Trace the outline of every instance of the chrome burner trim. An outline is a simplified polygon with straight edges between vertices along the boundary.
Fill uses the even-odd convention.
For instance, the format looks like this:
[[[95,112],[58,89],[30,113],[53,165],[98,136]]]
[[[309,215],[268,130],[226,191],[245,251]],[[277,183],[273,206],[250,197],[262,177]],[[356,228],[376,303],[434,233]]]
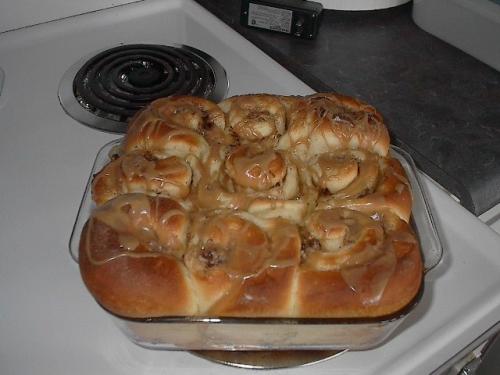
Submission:
[[[91,112],[83,108],[74,95],[73,82],[76,75],[87,61],[98,54],[116,47],[126,46],[129,44],[120,44],[98,50],[91,54],[84,57],[71,66],[64,74],[60,82],[58,90],[58,97],[63,110],[71,117],[77,121],[92,128],[112,133],[125,133],[127,129],[127,123],[97,116]],[[216,59],[205,52],[191,46],[180,44],[173,43],[169,44],[165,44],[165,46],[178,48],[194,54],[206,62],[211,68],[215,78],[215,84],[211,94],[206,98],[212,101],[219,102],[225,98],[229,89],[229,82],[226,71],[220,63]],[[152,43],[133,43],[146,45]]]

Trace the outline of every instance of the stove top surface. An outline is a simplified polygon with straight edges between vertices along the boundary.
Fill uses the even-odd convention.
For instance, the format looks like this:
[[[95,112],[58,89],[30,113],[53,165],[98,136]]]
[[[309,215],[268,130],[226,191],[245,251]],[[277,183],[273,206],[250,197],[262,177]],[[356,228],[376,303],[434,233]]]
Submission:
[[[1,197],[0,234],[2,251],[0,257],[0,363],[8,374],[108,373],[112,374],[163,373],[168,368],[187,374],[209,371],[231,373],[231,368],[209,363],[188,353],[152,351],[135,346],[124,337],[89,295],[81,281],[78,268],[68,253],[68,241],[87,178],[97,150],[118,136],[84,126],[66,114],[59,102],[58,87],[65,72],[84,56],[91,56],[97,51],[122,44],[144,43],[168,45],[172,43],[192,46],[216,58],[226,70],[230,84],[228,95],[257,92],[280,94],[309,94],[312,90],[232,30],[192,1],[148,1],[123,6],[6,33],[0,41],[0,65],[5,73],[4,89],[0,97],[0,145]],[[429,179],[423,176],[424,188],[428,191],[445,252],[442,262],[426,276],[425,292],[421,304],[385,344],[373,350],[345,353],[333,359],[307,367],[294,369],[293,373],[329,372],[368,374],[428,373],[496,323],[500,314],[500,237],[442,191]]]

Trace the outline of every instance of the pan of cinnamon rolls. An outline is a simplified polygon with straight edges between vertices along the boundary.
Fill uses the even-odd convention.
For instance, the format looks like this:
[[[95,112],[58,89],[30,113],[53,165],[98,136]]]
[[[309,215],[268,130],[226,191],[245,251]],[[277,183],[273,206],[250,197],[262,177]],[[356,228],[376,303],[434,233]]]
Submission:
[[[414,185],[414,173],[390,144],[389,133],[381,115],[375,108],[354,98],[332,93],[318,93],[307,96],[283,96],[267,94],[250,94],[231,97],[218,104],[198,97],[182,96],[157,99],[134,116],[124,137],[106,146],[96,160],[75,227],[72,240],[72,253],[78,261],[83,282],[98,304],[122,322],[121,326],[134,341],[151,347],[192,349],[235,348],[365,348],[381,343],[415,305],[422,293],[424,272],[427,268],[420,239],[422,229],[415,225],[415,202],[422,196],[419,187]]]

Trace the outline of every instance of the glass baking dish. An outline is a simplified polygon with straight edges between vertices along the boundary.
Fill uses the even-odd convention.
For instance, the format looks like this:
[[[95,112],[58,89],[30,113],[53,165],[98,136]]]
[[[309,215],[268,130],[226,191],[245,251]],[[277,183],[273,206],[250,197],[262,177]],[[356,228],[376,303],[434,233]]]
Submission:
[[[135,319],[116,315],[104,309],[112,318],[120,329],[132,342],[147,348],[173,350],[215,350],[238,351],[274,350],[360,350],[374,347],[384,342],[397,327],[413,310],[420,300],[424,292],[424,282],[413,301],[402,310],[389,316],[370,318],[341,319],[337,318],[233,318],[205,316],[183,316]],[[425,194],[420,185],[415,166],[410,156],[400,148],[391,145],[391,155],[400,161],[406,172],[412,187],[413,197],[413,207],[411,223],[419,239],[426,273],[438,264],[442,256],[442,248]],[[78,263],[78,252],[81,232],[86,221],[95,205],[91,198],[91,183],[93,176],[105,166],[118,151],[121,138],[104,145],[97,155],[87,184],[70,239],[70,253],[74,260]]]

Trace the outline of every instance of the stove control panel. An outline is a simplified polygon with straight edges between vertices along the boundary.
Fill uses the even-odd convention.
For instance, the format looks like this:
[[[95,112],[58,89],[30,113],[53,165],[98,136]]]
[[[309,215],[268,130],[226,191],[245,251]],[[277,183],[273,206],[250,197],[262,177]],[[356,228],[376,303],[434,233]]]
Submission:
[[[300,0],[243,0],[241,10],[241,23],[246,26],[277,32],[289,34],[301,38],[312,39],[316,36],[318,31],[321,13],[323,8],[321,4],[316,2]]]

